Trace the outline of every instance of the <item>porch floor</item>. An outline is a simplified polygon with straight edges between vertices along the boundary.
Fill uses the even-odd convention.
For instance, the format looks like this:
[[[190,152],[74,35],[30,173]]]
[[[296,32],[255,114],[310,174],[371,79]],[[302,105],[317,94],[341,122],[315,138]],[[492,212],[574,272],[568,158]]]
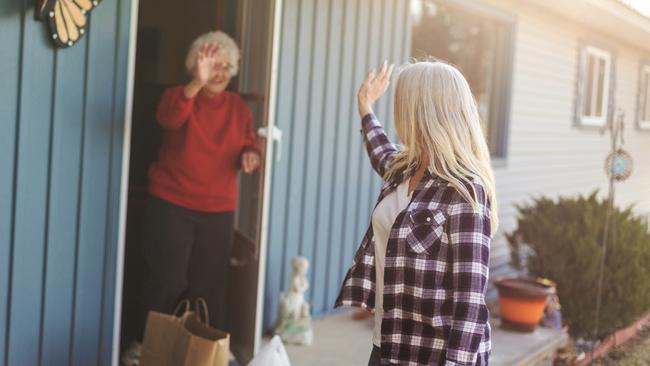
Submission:
[[[373,322],[372,317],[358,321],[351,318],[352,312],[347,311],[314,321],[314,344],[310,346],[285,345],[292,366],[362,366],[367,364],[371,349],[371,342]],[[552,365],[552,357],[555,350],[565,344],[568,338],[566,333],[539,327],[534,333],[526,334],[509,332],[499,328],[499,321],[495,319],[491,321],[492,327],[492,355],[489,363],[494,366],[503,366],[524,365],[529,366]]]

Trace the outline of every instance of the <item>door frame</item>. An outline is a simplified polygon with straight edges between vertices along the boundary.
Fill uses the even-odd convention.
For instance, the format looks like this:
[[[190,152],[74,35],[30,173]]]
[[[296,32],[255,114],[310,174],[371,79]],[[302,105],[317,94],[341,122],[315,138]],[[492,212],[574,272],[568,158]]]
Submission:
[[[136,57],[139,0],[131,0],[130,18],[129,25],[129,42],[127,60],[127,77],[125,99],[125,108],[123,132],[122,160],[119,205],[118,237],[116,261],[115,281],[115,285],[112,350],[111,365],[118,366],[120,359],[120,342],[122,313],[124,262],[125,258],[126,223],[128,203],[128,194],[130,159],[132,118],[134,95],[135,67]]]
[[[120,342],[121,330],[126,229],[131,142],[132,115],[133,109],[138,20],[139,0],[132,0],[131,4],[129,28],[129,38],[125,108],[122,155],[117,253],[116,257],[114,314],[111,365],[118,366],[120,358]],[[263,319],[268,237],[269,209],[273,167],[274,144],[272,139],[265,139],[263,144],[265,148],[265,161],[263,177],[263,188],[260,225],[258,278],[256,302],[254,350],[256,354],[261,347],[263,332]],[[266,127],[271,129],[275,124],[280,38],[282,22],[282,10],[283,0],[272,0],[271,29],[269,36],[269,41],[272,45],[270,50],[269,65],[269,77],[267,81],[268,96],[265,111]]]
[[[255,354],[259,351],[262,342],[263,332],[264,297],[265,293],[268,238],[268,230],[270,210],[271,190],[274,156],[274,140],[270,138],[265,138],[265,158],[263,184],[262,202],[260,206],[261,214],[260,226],[257,292],[255,320],[255,331],[254,350]],[[272,0],[271,29],[268,40],[271,44],[269,62],[269,77],[267,81],[267,87],[268,95],[265,114],[267,131],[272,131],[275,126],[276,119],[277,91],[279,62],[280,40],[282,21],[282,10],[283,0]]]

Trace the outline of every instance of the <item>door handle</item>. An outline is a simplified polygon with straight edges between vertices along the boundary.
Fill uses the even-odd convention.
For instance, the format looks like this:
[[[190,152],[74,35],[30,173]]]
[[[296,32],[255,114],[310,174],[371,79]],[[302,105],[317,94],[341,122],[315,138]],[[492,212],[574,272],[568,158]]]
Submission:
[[[270,132],[268,127],[262,127],[257,130],[257,135],[271,140],[272,143],[277,141],[277,148],[276,161],[281,161],[282,141],[282,134],[283,136],[282,130],[277,127],[278,126],[272,125]]]

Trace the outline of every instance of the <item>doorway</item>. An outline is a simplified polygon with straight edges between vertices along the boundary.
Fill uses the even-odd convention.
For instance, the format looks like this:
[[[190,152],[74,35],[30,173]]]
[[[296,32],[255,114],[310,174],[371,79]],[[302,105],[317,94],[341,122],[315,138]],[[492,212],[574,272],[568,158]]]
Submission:
[[[240,73],[230,83],[228,90],[239,93],[253,112],[255,129],[266,127],[268,119],[273,21],[273,1],[239,0],[189,0],[181,2],[174,0],[139,0],[136,59],[134,82],[130,166],[128,194],[120,349],[124,349],[134,336],[133,324],[141,299],[142,281],[147,269],[140,248],[142,219],[144,215],[148,182],[147,173],[149,165],[156,160],[162,137],[162,131],[157,125],[155,115],[160,96],[167,87],[184,84],[189,81],[184,66],[185,56],[191,42],[199,35],[212,30],[222,30],[235,39],[241,50]],[[231,350],[240,362],[246,363],[253,355],[259,339],[258,310],[261,299],[258,290],[261,276],[260,265],[265,259],[260,249],[264,190],[271,168],[269,164],[273,159],[263,159],[263,167],[252,175],[240,174],[238,208],[235,214],[235,238],[231,260],[229,285],[226,297],[227,331],[231,333]],[[265,141],[260,139],[260,145],[265,151]]]

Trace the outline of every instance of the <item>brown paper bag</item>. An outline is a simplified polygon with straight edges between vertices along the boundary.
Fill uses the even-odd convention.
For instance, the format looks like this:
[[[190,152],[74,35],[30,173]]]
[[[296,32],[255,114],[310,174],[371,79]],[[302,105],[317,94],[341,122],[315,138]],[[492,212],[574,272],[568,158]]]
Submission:
[[[208,315],[204,300],[200,299],[197,302],[197,312],[189,311],[189,301],[183,301],[173,315],[165,314],[151,311],[148,316],[140,362],[140,366],[227,366],[229,361],[229,345],[230,339],[229,334],[208,326]],[[203,322],[199,317],[198,306],[203,306],[205,317]],[[181,316],[177,316],[179,308],[184,305],[185,310]]]

